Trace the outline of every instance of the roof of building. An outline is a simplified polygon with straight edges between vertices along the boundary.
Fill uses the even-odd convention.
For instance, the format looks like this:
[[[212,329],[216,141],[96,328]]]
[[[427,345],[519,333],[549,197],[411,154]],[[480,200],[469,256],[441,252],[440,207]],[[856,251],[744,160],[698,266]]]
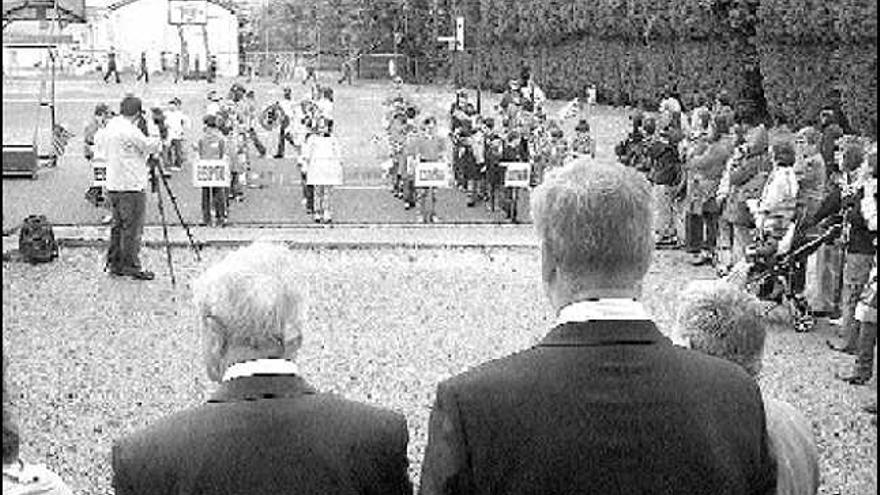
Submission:
[[[2,2],[4,25],[9,21],[16,20],[37,20],[37,12],[43,9],[49,10],[53,9],[57,1],[57,4],[61,19],[68,22],[85,22],[85,0],[4,0]]]
[[[234,0],[205,0],[209,3],[215,4],[228,10],[234,14],[237,12],[236,4]],[[140,0],[119,0],[107,6],[108,10],[112,11],[136,2]]]

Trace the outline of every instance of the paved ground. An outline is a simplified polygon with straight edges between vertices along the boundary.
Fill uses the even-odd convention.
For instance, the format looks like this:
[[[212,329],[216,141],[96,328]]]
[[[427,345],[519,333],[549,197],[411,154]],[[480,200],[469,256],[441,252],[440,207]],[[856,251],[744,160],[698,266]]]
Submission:
[[[58,122],[79,135],[72,139],[57,168],[40,170],[39,179],[3,179],[3,229],[13,227],[30,213],[45,213],[54,223],[64,225],[97,225],[104,212],[87,204],[82,195],[89,182],[89,170],[82,156],[82,130],[95,104],[102,101],[115,105],[127,91],[142,95],[147,105],[163,104],[176,94],[184,101],[183,109],[198,122],[204,113],[205,95],[209,86],[204,82],[187,81],[176,85],[166,81],[145,85],[141,83],[109,84],[79,78],[57,82]],[[381,164],[387,153],[381,137],[382,102],[391,93],[388,83],[359,82],[353,86],[336,86],[336,119],[345,159],[345,181],[334,200],[335,222],[340,223],[417,223],[418,214],[408,211],[383,188]],[[310,222],[301,205],[300,183],[292,160],[255,159],[253,168],[260,173],[260,189],[248,189],[245,203],[234,204],[229,219],[235,225],[270,224],[301,224]],[[39,93],[39,81],[3,79],[3,143],[30,141],[38,122],[45,128],[47,120],[35,103]],[[443,223],[500,223],[505,221],[502,215],[482,207],[467,208],[461,191],[439,191],[437,213]],[[613,160],[613,146],[625,132],[626,120],[624,110],[600,107],[594,111],[593,125],[598,144],[598,158],[604,160]],[[450,87],[407,87],[408,95],[422,106],[424,112],[435,114],[444,125],[452,95]],[[189,170],[185,169],[172,178],[171,185],[187,223],[200,219],[199,191],[192,187]],[[281,87],[265,80],[247,85],[255,89],[260,108],[280,97]],[[159,216],[152,197],[148,211],[148,224],[159,224]],[[272,152],[277,143],[276,136],[263,132],[260,137]],[[222,80],[212,86],[225,92],[233,81]],[[302,84],[292,84],[296,98],[307,91]],[[498,95],[485,95],[484,108],[490,108]],[[522,218],[528,219],[526,194],[521,205]],[[550,102],[551,111],[558,109],[562,102]],[[327,74],[323,83],[330,83],[333,75]],[[194,129],[188,137],[196,137]]]

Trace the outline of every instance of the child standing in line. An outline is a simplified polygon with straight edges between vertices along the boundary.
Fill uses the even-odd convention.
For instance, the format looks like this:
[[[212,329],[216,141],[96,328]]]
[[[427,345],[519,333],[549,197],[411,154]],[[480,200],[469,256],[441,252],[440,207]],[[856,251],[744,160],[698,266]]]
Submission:
[[[328,123],[325,119],[319,117],[316,128],[317,132],[308,138],[303,151],[304,167],[307,183],[314,187],[314,222],[327,224],[332,222],[331,199],[332,186],[342,185],[342,176],[341,149],[337,138],[331,135]]]
[[[169,103],[170,108],[166,113],[166,122],[168,126],[169,150],[168,169],[172,171],[178,171],[182,170],[184,158],[183,153],[183,143],[185,130],[190,126],[190,118],[184,114],[181,109],[181,101],[178,97],[174,97]]]
[[[590,126],[586,119],[581,119],[575,127],[575,133],[571,145],[571,151],[575,158],[579,157],[588,156],[593,159],[595,159],[596,153],[596,147],[595,142],[592,138],[591,133]]]
[[[207,226],[225,226],[227,222],[227,187],[203,187],[202,192],[202,209],[203,223]],[[204,119],[204,133],[198,143],[198,153],[200,159],[205,160],[227,159],[226,141],[218,126],[216,117],[208,114]]]

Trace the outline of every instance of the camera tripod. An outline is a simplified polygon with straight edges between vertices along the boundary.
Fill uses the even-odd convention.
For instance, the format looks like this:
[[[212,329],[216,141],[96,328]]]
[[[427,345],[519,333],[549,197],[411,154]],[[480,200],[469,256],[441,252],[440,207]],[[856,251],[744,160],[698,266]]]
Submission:
[[[176,197],[168,182],[160,157],[151,157],[151,176],[152,187],[157,196],[157,205],[162,225],[164,242],[172,287],[176,287],[176,280],[174,272],[172,256],[170,243],[168,235],[168,226],[165,213],[162,190],[159,186],[160,181],[173,207],[179,223],[184,230],[187,236],[189,245],[195,255],[197,261],[201,263],[200,251],[201,245],[197,246],[189,226],[182,216]]]

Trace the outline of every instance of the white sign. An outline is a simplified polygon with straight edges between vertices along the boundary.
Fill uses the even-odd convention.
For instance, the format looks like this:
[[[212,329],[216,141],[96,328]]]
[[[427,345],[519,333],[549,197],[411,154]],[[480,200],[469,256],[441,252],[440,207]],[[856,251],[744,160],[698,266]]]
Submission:
[[[465,32],[464,28],[465,24],[465,20],[463,16],[458,16],[460,17],[456,17],[456,32],[455,36],[456,40],[456,51],[464,51],[465,45]]]
[[[531,164],[527,162],[502,162],[498,165],[505,167],[505,187],[512,188],[526,188],[530,187],[531,169]]]
[[[215,159],[213,160],[201,159],[194,162],[193,171],[193,185],[196,187],[230,187],[231,181],[230,166],[228,161],[224,159]]]
[[[169,10],[168,13],[169,24],[176,25],[183,25],[192,24],[203,25],[207,24],[207,0],[169,0],[168,5]]]
[[[449,177],[449,167],[447,163],[443,162],[419,162],[415,164],[415,187],[426,188],[448,188],[450,184]]]
[[[106,186],[107,166],[106,161],[103,160],[93,159],[91,163],[92,165],[92,183],[91,183],[93,187],[102,187]]]

